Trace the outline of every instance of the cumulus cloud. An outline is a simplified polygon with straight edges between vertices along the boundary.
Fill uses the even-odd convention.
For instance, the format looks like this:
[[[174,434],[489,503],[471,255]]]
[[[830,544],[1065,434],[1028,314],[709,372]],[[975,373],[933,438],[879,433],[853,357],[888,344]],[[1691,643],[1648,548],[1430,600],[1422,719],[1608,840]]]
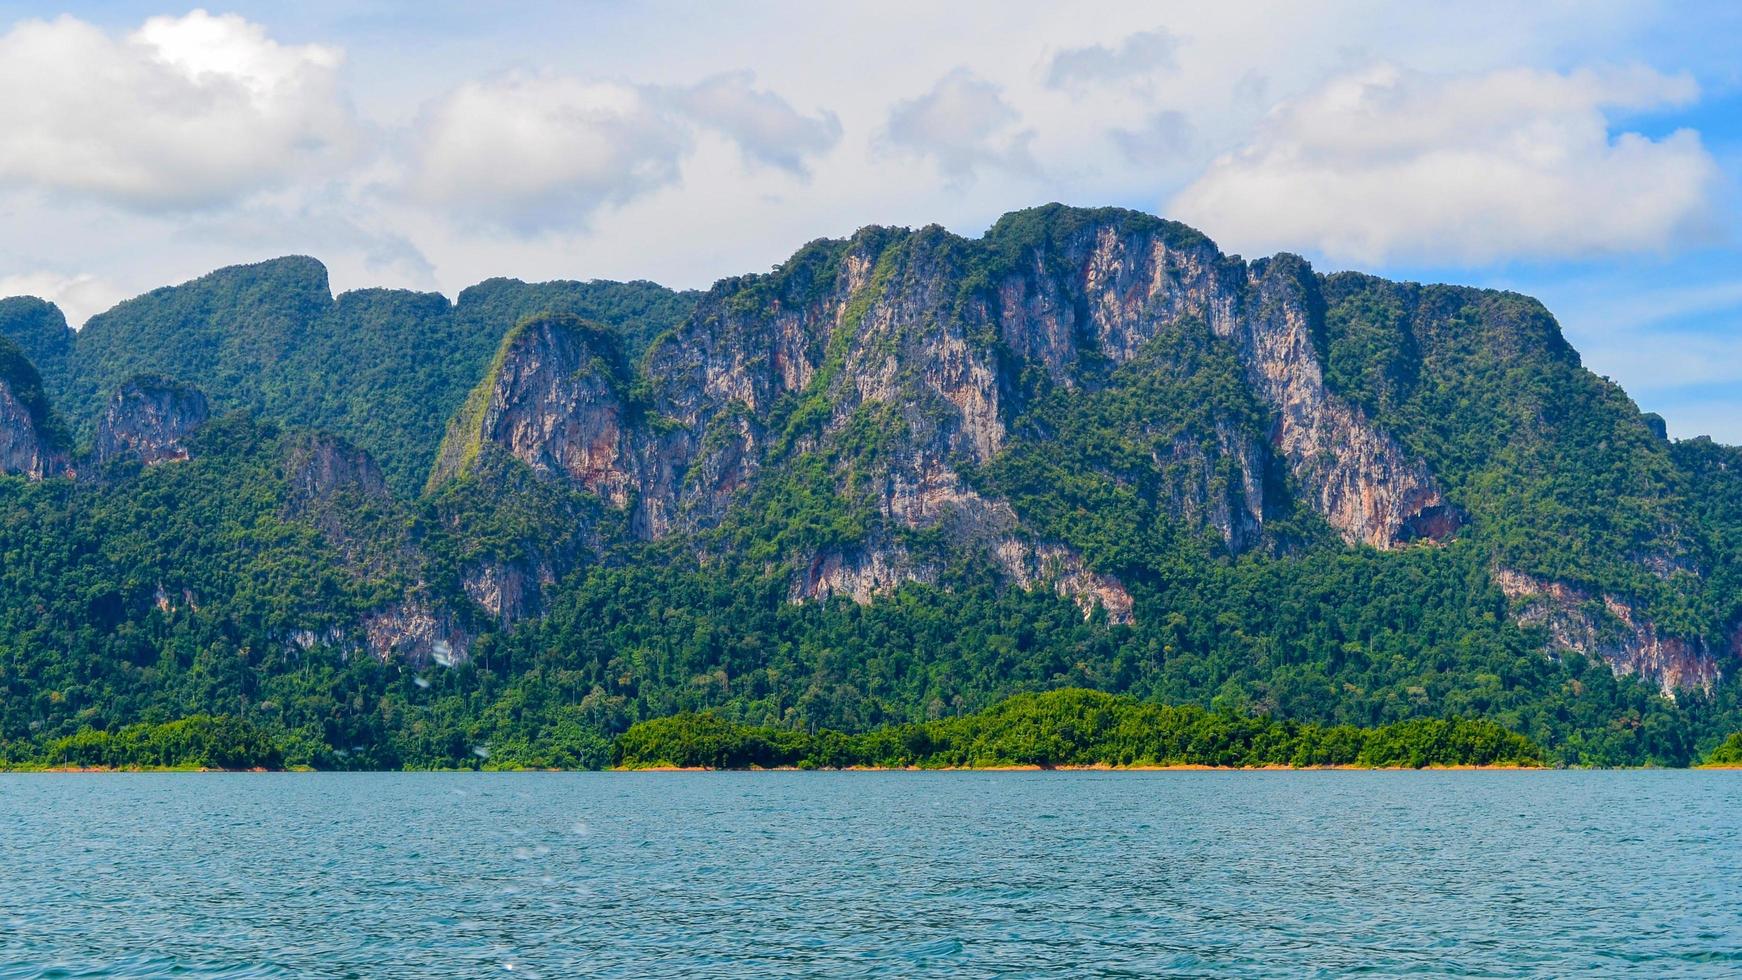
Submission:
[[[843,130],[836,114],[825,112],[813,117],[804,115],[778,95],[753,88],[754,77],[749,71],[718,75],[687,88],[669,89],[667,95],[673,105],[701,126],[709,127],[731,138],[748,159],[801,176],[808,175],[807,159],[827,152],[839,142]]]
[[[89,198],[142,211],[200,208],[229,202],[262,187],[278,185],[347,160],[357,147],[357,125],[339,86],[340,51],[327,46],[280,46],[259,26],[234,15],[214,16],[198,10],[183,17],[155,17],[120,39],[74,17],[20,22],[0,37],[0,153],[0,183]]]
[[[1645,68],[1561,73],[1521,68],[1458,76],[1435,76],[1382,65],[1334,80],[1306,97],[1278,106],[1248,144],[1214,161],[1204,174],[1174,197],[1168,211],[1243,250],[1312,247],[1334,258],[1371,262],[1400,259],[1481,263],[1518,257],[1560,257],[1674,247],[1704,235],[1719,169],[1695,132],[1682,129],[1657,140],[1632,132],[1612,136],[1605,111],[1682,105],[1698,96],[1691,77],[1664,75]]]
[[[1065,50],[1052,55],[1046,71],[1046,82],[1051,88],[1080,89],[1097,84],[1123,82],[1146,79],[1156,73],[1175,68],[1179,40],[1166,30],[1157,29],[1131,35],[1115,47],[1096,45]]]
[[[1005,101],[1000,87],[960,68],[940,79],[930,91],[917,98],[897,103],[891,110],[883,134],[884,143],[899,150],[934,159],[945,176],[955,182],[967,181],[980,168],[989,167],[1029,173],[1037,169],[1029,149],[1035,132],[1018,127],[1022,116]]]
[[[422,201],[447,207],[481,223],[525,233],[584,226],[597,209],[626,202],[678,181],[698,128],[716,131],[735,142],[748,160],[803,175],[807,159],[832,147],[840,138],[840,123],[830,114],[807,118],[773,93],[754,89],[749,74],[724,74],[684,88],[589,81],[565,76],[523,74],[465,84],[434,105],[421,122],[410,189]]]
[[[689,132],[669,111],[637,87],[556,76],[515,76],[463,85],[435,106],[423,121],[413,190],[424,200],[452,207],[474,218],[524,231],[584,223],[586,216],[603,205],[622,202],[678,179],[680,161],[690,144]]]

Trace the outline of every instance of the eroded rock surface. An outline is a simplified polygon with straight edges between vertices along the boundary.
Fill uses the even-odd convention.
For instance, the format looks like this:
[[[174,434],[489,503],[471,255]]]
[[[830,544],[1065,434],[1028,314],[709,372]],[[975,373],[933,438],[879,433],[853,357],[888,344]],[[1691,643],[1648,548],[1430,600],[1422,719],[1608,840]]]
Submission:
[[[206,422],[210,414],[206,399],[198,390],[163,378],[139,377],[125,382],[111,398],[98,427],[94,447],[95,460],[100,465],[123,459],[134,459],[147,465],[188,460],[188,437]]]
[[[1551,649],[1567,650],[1602,659],[1619,675],[1636,675],[1657,685],[1672,698],[1678,690],[1710,690],[1721,677],[1720,653],[1732,659],[1742,655],[1742,629],[1729,638],[1725,648],[1716,649],[1703,638],[1665,635],[1630,603],[1611,595],[1595,595],[1570,585],[1500,568],[1493,573],[1493,580],[1512,603],[1515,619],[1523,626],[1539,626],[1547,629]]]
[[[491,374],[450,431],[431,485],[464,471],[482,452],[499,451],[628,513],[633,531],[646,539],[712,527],[772,473],[810,452],[830,458],[838,494],[874,506],[882,527],[856,546],[793,556],[795,599],[848,595],[861,601],[910,581],[934,581],[937,562],[909,556],[886,531],[941,529],[956,548],[978,552],[1021,588],[1051,587],[1123,620],[1132,616],[1132,599],[1115,579],[1094,573],[1079,554],[1027,526],[1008,502],[986,494],[969,476],[1010,447],[1036,383],[1068,391],[1107,383],[1085,366],[1170,357],[1158,338],[1189,320],[1235,362],[1267,423],[1223,416],[1162,442],[1154,453],[1157,493],[1169,512],[1190,525],[1210,528],[1234,554],[1266,544],[1266,520],[1290,507],[1291,492],[1350,543],[1384,549],[1446,538],[1463,522],[1427,467],[1325,385],[1319,350],[1323,313],[1316,276],[1292,255],[1251,263],[1221,255],[1210,241],[1182,226],[1117,211],[1064,220],[1043,237],[999,227],[976,243],[941,230],[865,229],[846,242],[814,242],[773,275],[724,280],[702,298],[688,322],[648,352],[638,379],[603,332],[571,318],[541,316],[521,325],[505,343]],[[535,568],[485,564],[467,570],[466,591],[486,610],[507,620],[524,613]]]

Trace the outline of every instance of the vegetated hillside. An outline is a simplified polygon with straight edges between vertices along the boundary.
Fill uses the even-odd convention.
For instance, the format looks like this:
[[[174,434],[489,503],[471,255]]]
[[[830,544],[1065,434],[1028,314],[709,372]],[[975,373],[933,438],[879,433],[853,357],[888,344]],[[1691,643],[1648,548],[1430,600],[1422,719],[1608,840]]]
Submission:
[[[244,408],[276,422],[331,431],[356,443],[377,459],[392,486],[412,492],[422,485],[448,418],[477,379],[505,329],[530,313],[570,311],[614,325],[637,350],[687,315],[695,297],[645,282],[560,282],[528,284],[508,279],[492,279],[463,291],[455,304],[438,294],[369,288],[332,297],[325,268],[313,258],[290,257],[220,270],[183,285],[156,290],[94,317],[75,336],[52,306],[28,299],[0,301],[0,333],[12,338],[37,362],[53,399],[80,436],[88,437],[108,397],[129,376],[146,373],[169,376],[200,387],[218,408]]]
[[[1674,444],[1613,385],[1584,371],[1541,305],[1515,294],[1315,274],[1300,258],[1231,259],[1195,230],[1135,212],[1050,206],[1005,216],[981,239],[885,227],[807,245],[771,274],[725,279],[700,297],[642,284],[482,284],[458,301],[378,290],[327,297],[324,274],[308,259],[233,270],[121,305],[79,334],[58,405],[88,436],[41,480],[0,480],[0,736],[24,759],[79,731],[213,714],[260,727],[292,765],[605,765],[613,738],[634,722],[705,709],[734,724],[855,732],[961,716],[1019,692],[1083,686],[1231,714],[1368,728],[1416,718],[1488,718],[1535,741],[1553,762],[1686,764],[1740,727],[1742,499],[1737,450],[1701,440]],[[198,426],[161,380],[103,407],[99,397],[142,368],[196,385],[211,398],[215,418]],[[123,444],[115,459],[82,447]]]

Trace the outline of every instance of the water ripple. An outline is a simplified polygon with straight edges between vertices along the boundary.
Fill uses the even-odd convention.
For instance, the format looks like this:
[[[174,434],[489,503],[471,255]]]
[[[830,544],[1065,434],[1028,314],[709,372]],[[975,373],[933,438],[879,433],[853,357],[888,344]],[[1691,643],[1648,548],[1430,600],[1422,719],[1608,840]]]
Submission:
[[[1727,976],[1742,972],[1742,774],[1720,773],[956,773],[176,775],[0,777],[0,977],[677,977],[808,976],[848,977]]]

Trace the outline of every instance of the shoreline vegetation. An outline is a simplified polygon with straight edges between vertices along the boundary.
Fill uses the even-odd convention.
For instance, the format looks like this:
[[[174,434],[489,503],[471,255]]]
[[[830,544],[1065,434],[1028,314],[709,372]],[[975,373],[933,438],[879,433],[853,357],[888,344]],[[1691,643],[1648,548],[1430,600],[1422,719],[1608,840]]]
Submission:
[[[1065,689],[1015,695],[975,714],[851,733],[745,725],[708,712],[679,714],[634,724],[612,741],[609,769],[646,772],[749,771],[1117,771],[1516,770],[1552,768],[1541,746],[1489,719],[1421,717],[1374,727],[1332,726],[1153,703],[1086,689]],[[285,764],[285,751],[266,730],[246,720],[224,716],[197,715],[169,722],[135,724],[113,732],[92,730],[38,744],[0,745],[0,771],[57,773],[314,771],[310,766]],[[1742,732],[1716,747],[1696,768],[1742,768]],[[477,769],[553,771],[491,759],[482,751]]]
[[[632,725],[613,745],[612,765],[619,769],[963,769],[1314,768],[1327,767],[1420,769],[1432,766],[1542,767],[1546,755],[1537,744],[1491,721],[1472,719],[1416,719],[1373,728],[1321,725],[1211,711],[1193,706],[1166,706],[1084,689],[1067,689],[1038,694],[1018,694],[975,714],[850,734],[827,730],[812,732],[741,725],[708,713],[682,714]]]

